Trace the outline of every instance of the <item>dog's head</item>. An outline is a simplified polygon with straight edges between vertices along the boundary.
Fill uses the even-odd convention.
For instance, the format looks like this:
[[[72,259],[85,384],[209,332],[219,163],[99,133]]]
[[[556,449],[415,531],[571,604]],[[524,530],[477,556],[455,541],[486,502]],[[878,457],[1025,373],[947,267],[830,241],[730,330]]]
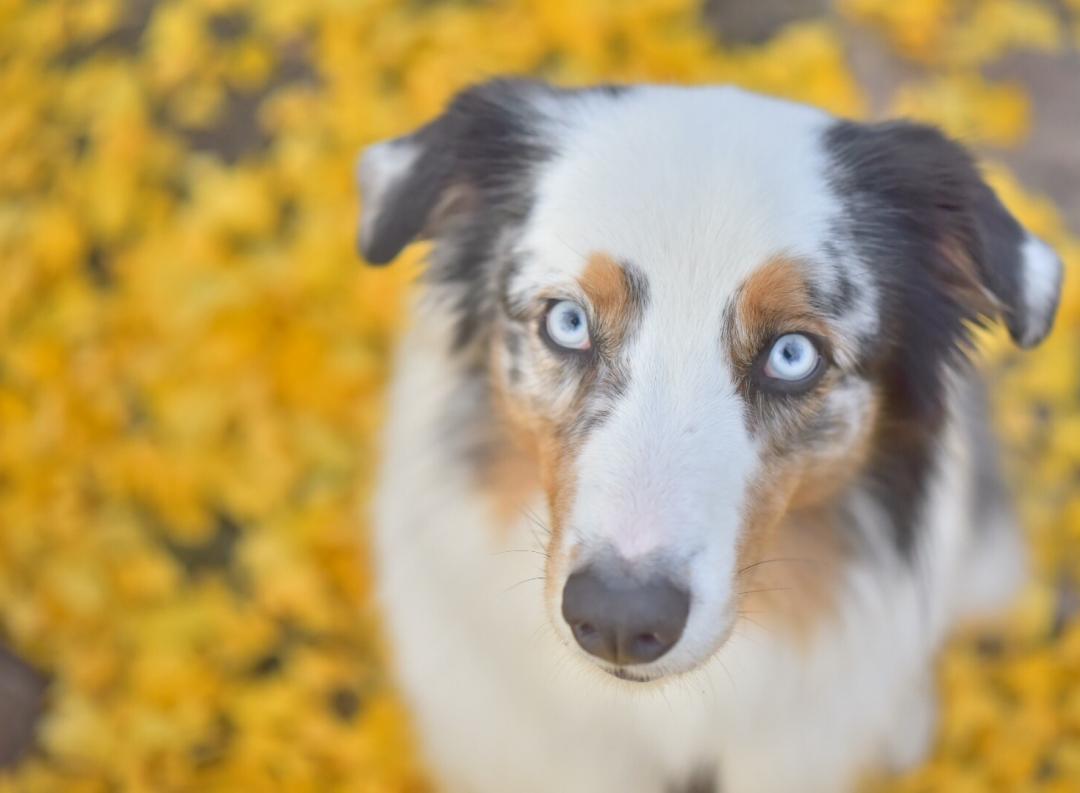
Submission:
[[[868,125],[839,120],[817,110],[728,88],[626,87],[567,91],[532,82],[496,81],[463,92],[439,118],[412,134],[369,148],[358,168],[364,203],[359,246],[370,263],[386,263],[417,237],[434,239],[430,279],[457,307],[458,331],[447,347],[484,381],[499,450],[482,465],[507,466],[514,452],[532,464],[550,509],[546,593],[555,630],[609,672],[642,680],[691,669],[709,658],[729,635],[748,589],[746,573],[778,552],[777,528],[794,521],[810,537],[818,519],[857,490],[899,558],[912,553],[952,368],[962,357],[971,324],[998,317],[1022,347],[1038,344],[1050,328],[1059,297],[1062,266],[1049,248],[1023,230],[987,187],[965,151],[931,128],[903,122]]]

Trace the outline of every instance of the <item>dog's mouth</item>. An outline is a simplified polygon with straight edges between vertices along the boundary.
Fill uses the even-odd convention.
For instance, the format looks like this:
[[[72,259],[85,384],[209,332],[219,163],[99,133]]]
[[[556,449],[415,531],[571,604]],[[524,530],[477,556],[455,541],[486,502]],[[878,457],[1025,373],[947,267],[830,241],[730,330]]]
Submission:
[[[654,662],[647,664],[621,664],[588,656],[589,663],[601,671],[621,681],[643,685],[663,682],[705,668],[722,650],[735,632],[736,623],[733,619],[726,627],[700,659],[686,664],[686,658],[670,658],[666,655]]]
[[[660,664],[636,665],[619,664],[605,661],[594,661],[593,664],[596,668],[610,676],[619,680],[635,684],[643,684],[660,683],[678,675],[678,671]]]
[[[605,668],[604,671],[621,680],[636,683],[649,683],[659,679],[663,676],[658,674],[650,675],[633,671],[628,667],[618,667]]]

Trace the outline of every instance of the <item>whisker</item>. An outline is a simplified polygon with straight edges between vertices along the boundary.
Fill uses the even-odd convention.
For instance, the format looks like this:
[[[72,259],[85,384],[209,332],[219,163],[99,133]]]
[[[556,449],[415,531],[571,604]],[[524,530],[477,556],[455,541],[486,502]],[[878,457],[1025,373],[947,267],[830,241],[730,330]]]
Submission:
[[[748,640],[760,646],[760,638],[752,635],[744,631],[740,631],[737,625],[732,631],[732,635],[737,636],[743,639]]]
[[[548,553],[544,551],[535,549],[522,549],[515,548],[511,549],[506,549],[492,552],[492,555],[500,555],[512,553],[528,553],[538,555],[546,558],[550,557]]]
[[[736,689],[736,687],[734,679],[726,665],[723,660],[718,658],[717,660],[723,670],[725,674],[728,678],[734,692]]]
[[[506,588],[502,594],[506,594],[524,584],[535,581],[543,581],[545,577],[543,576],[536,576],[524,579]]]
[[[579,257],[584,261],[588,259],[587,255],[573,246],[572,246],[560,235],[556,233],[553,237],[569,251]]]
[[[793,587],[773,587],[767,588],[755,589],[737,592],[737,595],[747,595],[757,593],[761,593],[783,591],[790,591]]]
[[[771,635],[771,630],[761,623],[754,619],[748,616],[743,612],[738,613],[738,617],[752,624],[757,627],[761,630]]]
[[[531,509],[525,508],[521,508],[522,514],[531,525],[530,533],[533,541],[539,549],[544,549],[546,545],[544,541],[544,537],[550,538],[552,533],[550,528]],[[547,556],[546,551],[543,555]]]
[[[766,564],[782,562],[796,562],[810,564],[819,564],[819,560],[797,557],[779,557],[759,561],[746,566],[737,571],[736,576],[740,575],[752,569]]]
[[[545,548],[544,544],[541,539],[536,533],[535,531],[532,531],[531,534],[534,541],[539,548]]]
[[[527,518],[533,526],[541,530],[549,537],[551,533],[551,529],[531,508],[523,507],[521,509],[523,516]]]
[[[713,679],[711,675],[707,674],[702,670],[700,675],[708,684],[713,700],[716,701],[717,697],[717,693]],[[724,669],[725,673],[732,682],[734,688],[734,682],[732,677],[722,660],[718,658],[719,662]]]

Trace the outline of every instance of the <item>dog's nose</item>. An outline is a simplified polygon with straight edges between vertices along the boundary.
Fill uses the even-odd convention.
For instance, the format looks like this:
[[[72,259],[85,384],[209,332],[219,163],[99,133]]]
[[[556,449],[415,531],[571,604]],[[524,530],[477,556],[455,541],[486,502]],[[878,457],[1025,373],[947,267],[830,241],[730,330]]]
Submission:
[[[682,634],[688,617],[690,601],[688,593],[661,576],[642,581],[602,565],[592,565],[572,574],[566,583],[563,594],[562,613],[580,646],[592,655],[619,665],[644,664],[658,659],[673,647]]]

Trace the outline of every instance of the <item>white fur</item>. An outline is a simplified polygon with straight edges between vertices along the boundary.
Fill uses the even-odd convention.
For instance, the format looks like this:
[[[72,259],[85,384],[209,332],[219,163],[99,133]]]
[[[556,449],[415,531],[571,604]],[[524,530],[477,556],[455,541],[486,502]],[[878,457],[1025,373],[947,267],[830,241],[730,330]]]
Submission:
[[[415,162],[420,153],[418,146],[402,141],[389,141],[368,147],[356,167],[356,178],[365,202],[365,208],[361,215],[359,243],[362,251],[368,249],[373,234],[380,220],[380,211],[384,204],[388,191]]]
[[[816,111],[727,89],[644,89],[612,103],[584,97],[557,129],[559,157],[542,170],[536,207],[518,244],[528,261],[514,287],[530,294],[571,289],[588,256],[597,250],[634,264],[649,278],[650,307],[625,355],[630,385],[607,420],[590,435],[575,464],[576,492],[558,559],[612,549],[631,562],[661,557],[680,570],[694,593],[690,620],[676,648],[644,670],[668,676],[646,686],[614,680],[577,648],[557,613],[546,613],[541,551],[535,523],[551,519],[539,495],[529,515],[502,526],[467,467],[440,453],[441,424],[465,371],[444,351],[452,319],[436,301],[424,303],[400,353],[376,510],[376,544],[381,600],[395,655],[395,669],[437,780],[448,793],[661,793],[705,766],[717,770],[724,793],[843,793],[869,765],[908,766],[918,761],[932,738],[934,706],[928,666],[952,618],[963,552],[971,537],[971,461],[960,425],[951,421],[924,520],[917,562],[908,566],[886,550],[859,556],[841,573],[839,611],[800,648],[731,614],[738,522],[761,451],[744,426],[741,403],[719,340],[723,309],[735,288],[761,263],[778,254],[818,260],[839,208],[826,188],[820,133],[829,118]],[[884,523],[873,501],[852,505],[864,521]],[[850,329],[876,321],[864,302]],[[839,392],[836,398],[859,401],[859,394]],[[869,280],[862,291],[873,306]]]
[[[1048,333],[1055,315],[1060,295],[1062,275],[1062,264],[1053,250],[1037,237],[1028,234],[1021,248],[1022,268],[1022,294],[1029,318],[1022,337],[1018,341],[1023,346],[1028,347],[1038,343]]]

